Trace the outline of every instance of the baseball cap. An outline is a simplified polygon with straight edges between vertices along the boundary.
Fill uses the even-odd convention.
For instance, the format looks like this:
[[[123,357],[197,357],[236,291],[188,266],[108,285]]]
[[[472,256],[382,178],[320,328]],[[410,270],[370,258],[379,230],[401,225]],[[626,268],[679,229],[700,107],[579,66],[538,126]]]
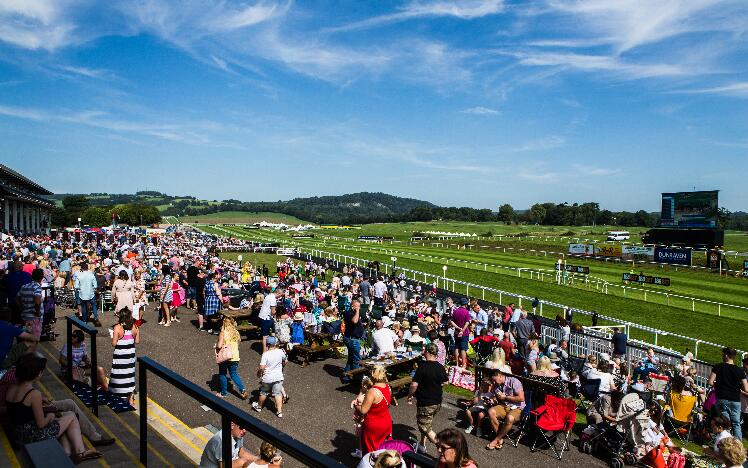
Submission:
[[[459,299],[459,304],[464,306],[469,304],[469,300],[465,297],[463,297]]]
[[[277,344],[277,338],[273,336],[268,336],[266,339],[266,344],[269,345],[273,345]]]

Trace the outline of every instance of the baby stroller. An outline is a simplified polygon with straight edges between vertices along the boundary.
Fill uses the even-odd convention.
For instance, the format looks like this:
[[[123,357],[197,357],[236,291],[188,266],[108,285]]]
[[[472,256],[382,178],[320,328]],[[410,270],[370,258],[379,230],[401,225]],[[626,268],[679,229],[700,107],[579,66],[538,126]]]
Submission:
[[[644,431],[648,429],[650,422],[649,415],[644,401],[636,394],[632,393],[627,395],[623,398],[617,415],[618,424],[614,425],[605,422],[595,425],[590,425],[584,430],[580,439],[580,451],[589,454],[596,452],[604,452],[610,455],[610,467],[615,468],[621,468],[627,465],[635,465],[641,457],[645,442],[644,437]]]

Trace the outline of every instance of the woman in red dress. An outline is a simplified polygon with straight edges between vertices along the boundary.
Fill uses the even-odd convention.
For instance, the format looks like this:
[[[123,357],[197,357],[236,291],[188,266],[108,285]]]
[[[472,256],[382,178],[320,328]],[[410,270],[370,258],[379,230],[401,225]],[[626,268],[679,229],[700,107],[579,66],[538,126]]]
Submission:
[[[371,373],[371,378],[374,384],[367,392],[363,402],[360,407],[360,411],[364,416],[361,439],[363,454],[369,453],[378,449],[379,445],[387,439],[391,437],[392,429],[392,418],[388,409],[391,403],[397,405],[397,401],[392,399],[392,394],[391,389],[387,383],[387,377],[385,368],[381,366],[376,366]]]

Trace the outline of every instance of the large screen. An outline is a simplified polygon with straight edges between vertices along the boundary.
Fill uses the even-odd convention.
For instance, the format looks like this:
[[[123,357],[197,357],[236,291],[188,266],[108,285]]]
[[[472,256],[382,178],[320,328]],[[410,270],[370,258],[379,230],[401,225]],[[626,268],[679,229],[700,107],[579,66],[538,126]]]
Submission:
[[[675,227],[692,227],[713,228],[717,227],[718,201],[718,191],[696,191],[692,192],[662,193],[661,225]]]

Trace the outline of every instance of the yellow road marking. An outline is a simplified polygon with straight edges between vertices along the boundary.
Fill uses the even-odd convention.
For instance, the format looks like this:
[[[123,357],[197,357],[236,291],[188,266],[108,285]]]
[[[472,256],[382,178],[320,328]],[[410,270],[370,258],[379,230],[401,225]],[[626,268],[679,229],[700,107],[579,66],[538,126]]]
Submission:
[[[17,459],[16,455],[5,432],[4,428],[0,428],[0,445],[2,445],[3,450],[5,453],[10,464],[10,468],[20,468],[20,464]]]
[[[167,410],[166,410],[156,402],[149,397],[148,396],[148,401],[151,403],[171,418],[190,432],[196,437],[206,443],[210,440],[200,435],[195,432],[180,419],[175,416]]]

